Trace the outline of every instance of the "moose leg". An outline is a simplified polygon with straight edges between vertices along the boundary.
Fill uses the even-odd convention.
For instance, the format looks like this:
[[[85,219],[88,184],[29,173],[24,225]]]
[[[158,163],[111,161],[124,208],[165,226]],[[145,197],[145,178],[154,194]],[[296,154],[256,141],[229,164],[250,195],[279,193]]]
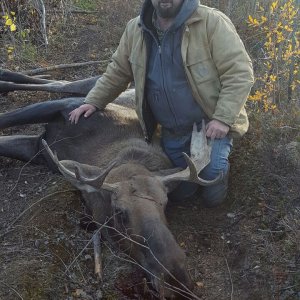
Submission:
[[[84,98],[67,98],[60,100],[48,101],[34,104],[21,108],[11,112],[0,114],[0,129],[6,128],[19,125],[45,123],[53,121],[57,118],[62,116],[66,119],[69,111],[81,105]]]
[[[0,80],[3,81],[18,83],[28,84],[30,83],[39,84],[43,84],[55,82],[56,81],[50,80],[42,79],[28,76],[21,73],[14,72],[4,69],[0,69]]]
[[[42,155],[38,155],[39,151],[40,136],[33,136],[17,135],[15,136],[0,136],[0,156],[3,156],[20,160],[28,162],[29,161],[40,165],[43,161]]]
[[[94,86],[97,80],[101,76],[98,76],[72,82],[66,81],[62,81],[50,80],[32,77],[19,73],[9,71],[9,70],[0,69],[0,93],[6,93],[11,91],[20,90],[45,91],[52,92],[69,93],[84,96],[86,96],[88,93]]]

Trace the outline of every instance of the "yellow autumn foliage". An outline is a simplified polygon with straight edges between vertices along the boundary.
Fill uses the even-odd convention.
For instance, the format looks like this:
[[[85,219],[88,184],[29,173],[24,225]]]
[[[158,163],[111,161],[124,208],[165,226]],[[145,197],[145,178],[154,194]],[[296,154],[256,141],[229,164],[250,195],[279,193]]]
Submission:
[[[299,88],[299,67],[300,59],[299,36],[299,32],[296,26],[299,11],[294,0],[278,0],[270,2],[268,9],[264,8],[260,4],[256,16],[248,16],[247,24],[250,28],[254,28],[259,32],[262,43],[262,51],[265,57],[257,58],[263,62],[259,65],[260,67],[259,74],[256,79],[256,90],[249,98],[250,101],[258,104],[260,108],[266,111],[277,109],[279,104],[284,101],[290,100],[292,92]]]
[[[13,11],[11,11],[2,16],[2,17],[5,21],[4,23],[4,27],[8,29],[11,33],[13,33],[17,31],[16,18],[16,13]],[[13,59],[14,55],[13,56],[14,47],[7,45],[6,48],[7,56],[8,54],[8,59],[11,60]]]

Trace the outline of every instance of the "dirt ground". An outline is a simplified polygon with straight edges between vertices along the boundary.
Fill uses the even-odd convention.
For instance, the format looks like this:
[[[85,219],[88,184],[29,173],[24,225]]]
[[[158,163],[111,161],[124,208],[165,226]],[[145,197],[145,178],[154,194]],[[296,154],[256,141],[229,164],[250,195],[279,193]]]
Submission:
[[[238,300],[300,300],[300,177],[299,164],[289,157],[286,146],[298,135],[287,130],[270,128],[270,132],[262,131],[261,123],[252,117],[250,132],[241,140],[236,142],[231,158],[230,190],[226,204],[216,209],[203,208],[197,199],[169,205],[166,212],[169,225],[180,246],[187,252],[188,268],[195,285],[195,293],[200,299],[213,300],[233,299]],[[104,280],[100,284],[94,275],[92,233],[82,229],[80,222],[84,210],[78,192],[58,175],[51,173],[46,167],[33,165],[0,156],[0,299],[6,300],[21,299],[67,299],[156,299],[152,292],[143,292],[143,274],[134,267],[123,261],[122,256],[117,256],[104,246],[103,253]],[[49,64],[82,61],[94,59],[107,59],[116,45],[120,33],[102,29],[96,15],[88,20],[77,14],[69,22],[64,43],[56,43],[44,60]],[[27,104],[60,97],[40,92],[15,92],[0,96],[1,113]],[[69,69],[51,74],[58,79],[77,79],[103,72],[103,66],[93,66],[80,69]],[[0,135],[29,134],[42,132],[42,126],[30,125],[2,130]],[[265,140],[269,133],[272,137],[269,141]]]

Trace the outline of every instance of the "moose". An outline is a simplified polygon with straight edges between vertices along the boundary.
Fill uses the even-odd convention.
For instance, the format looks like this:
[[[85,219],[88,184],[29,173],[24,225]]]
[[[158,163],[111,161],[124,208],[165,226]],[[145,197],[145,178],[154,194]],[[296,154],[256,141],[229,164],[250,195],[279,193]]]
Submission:
[[[69,112],[82,103],[86,94],[94,85],[98,77],[71,82],[63,82],[32,77],[4,70],[0,73],[0,92],[6,93],[13,90],[39,90],[71,93],[79,97],[73,97],[36,103],[13,111],[0,114],[0,129],[26,124],[46,123],[45,130],[41,135],[29,136],[22,135],[8,136],[0,136],[0,155],[37,164],[44,164],[54,171],[58,171],[74,186],[80,190],[86,207],[96,224],[104,224],[109,219],[110,228],[113,228],[115,241],[121,249],[125,251],[149,273],[153,287],[158,291],[163,279],[165,290],[163,296],[191,298],[193,285],[186,266],[186,256],[168,228],[165,213],[169,193],[182,181],[188,181],[203,185],[210,185],[222,180],[222,174],[212,181],[203,180],[197,175],[210,161],[210,147],[207,143],[204,123],[200,131],[194,125],[190,155],[184,154],[188,167],[184,170],[173,168],[160,146],[157,138],[149,145],[145,140],[132,104],[134,89],[127,90],[113,103],[108,105],[103,111],[99,111],[87,119],[81,118],[76,126],[69,123]]]

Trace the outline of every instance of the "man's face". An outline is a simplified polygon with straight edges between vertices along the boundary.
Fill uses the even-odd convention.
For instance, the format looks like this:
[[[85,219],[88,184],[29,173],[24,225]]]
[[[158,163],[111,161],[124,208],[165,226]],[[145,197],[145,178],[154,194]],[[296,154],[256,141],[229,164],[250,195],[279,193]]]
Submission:
[[[162,18],[174,18],[177,14],[179,11],[184,0],[151,0],[154,7],[158,16]]]

